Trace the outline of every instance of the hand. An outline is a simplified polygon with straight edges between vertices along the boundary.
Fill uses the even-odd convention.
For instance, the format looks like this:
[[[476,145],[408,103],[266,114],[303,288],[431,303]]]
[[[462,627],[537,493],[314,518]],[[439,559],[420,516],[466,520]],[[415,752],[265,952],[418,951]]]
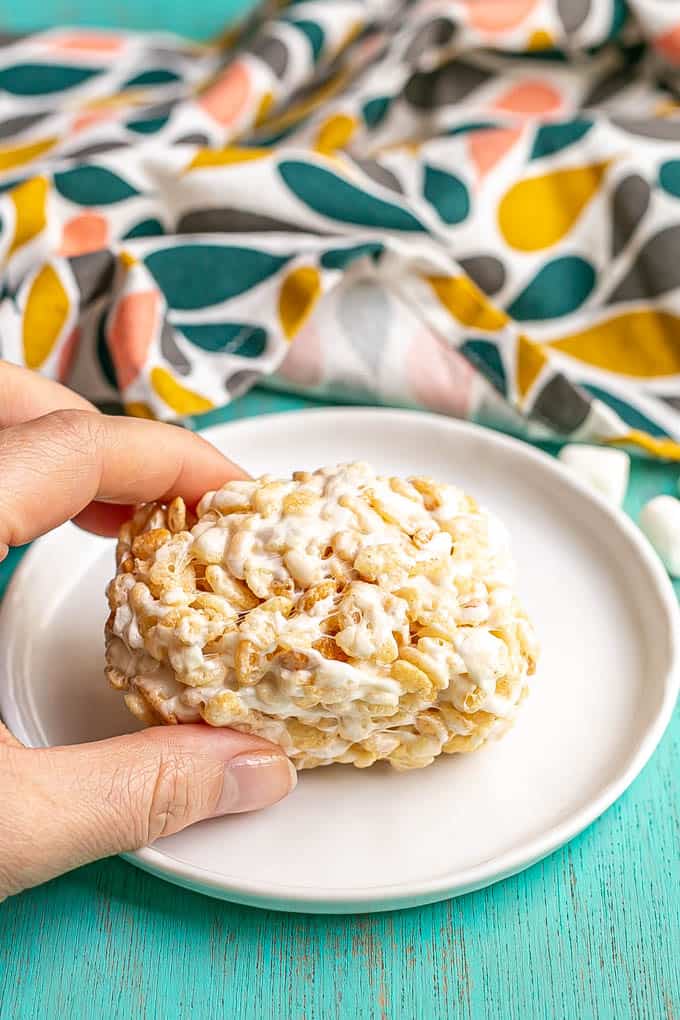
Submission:
[[[96,858],[135,849],[205,818],[263,807],[283,798],[295,784],[295,771],[280,748],[256,737],[201,725],[152,728],[139,733],[80,746],[33,749],[24,748],[0,722],[0,899]],[[23,544],[69,519],[100,534],[113,534],[130,512],[129,504],[181,494],[188,502],[244,473],[200,437],[177,427],[136,419],[107,417],[70,390],[0,361],[0,562],[10,546]]]

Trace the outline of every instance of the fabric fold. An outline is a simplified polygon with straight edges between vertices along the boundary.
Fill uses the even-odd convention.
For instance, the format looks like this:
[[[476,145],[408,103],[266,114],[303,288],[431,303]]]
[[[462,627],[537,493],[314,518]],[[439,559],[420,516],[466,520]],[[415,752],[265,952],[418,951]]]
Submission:
[[[0,355],[66,382],[105,406],[169,420],[211,411],[258,383],[338,399],[417,406],[485,422],[535,437],[627,443],[655,456],[680,458],[680,119],[677,114],[680,22],[671,5],[610,0],[491,2],[302,0],[259,9],[241,26],[208,46],[170,36],[60,29],[18,39],[0,47],[0,258],[3,268],[0,331]]]

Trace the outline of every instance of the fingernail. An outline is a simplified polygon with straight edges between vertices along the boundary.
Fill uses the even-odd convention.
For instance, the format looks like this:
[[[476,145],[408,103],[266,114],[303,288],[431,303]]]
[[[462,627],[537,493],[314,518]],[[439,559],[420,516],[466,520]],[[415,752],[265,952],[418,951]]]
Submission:
[[[214,816],[257,810],[275,803],[292,791],[297,783],[297,773],[291,761],[282,754],[261,754],[246,753],[237,756],[226,763],[223,788]]]

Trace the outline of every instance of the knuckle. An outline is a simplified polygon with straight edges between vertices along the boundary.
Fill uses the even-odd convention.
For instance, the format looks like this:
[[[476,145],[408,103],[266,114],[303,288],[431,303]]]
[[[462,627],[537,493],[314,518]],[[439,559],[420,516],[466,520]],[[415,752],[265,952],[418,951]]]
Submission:
[[[29,884],[30,856],[30,844],[24,807],[15,792],[21,788],[21,777],[24,773],[25,763],[14,748],[2,747],[0,751],[0,789],[3,793],[2,802],[0,806],[0,904],[7,897],[22,891]]]
[[[92,486],[92,465],[100,460],[105,446],[105,427],[102,422],[103,417],[96,412],[73,409],[58,409],[31,421],[0,430],[0,475],[5,483],[0,488],[0,541],[9,545],[20,545],[32,537],[33,501],[30,490],[39,491],[62,487],[77,500],[83,487],[86,493]],[[50,514],[48,508],[44,514],[49,520]],[[40,519],[42,510],[35,514]]]
[[[165,752],[160,759],[151,789],[146,816],[147,841],[152,842],[156,839],[177,831],[195,819],[192,809],[192,790],[195,773],[193,761],[189,756],[176,752]]]
[[[71,447],[75,444],[80,446],[83,439],[90,445],[97,446],[101,438],[103,425],[101,417],[97,412],[86,410],[69,408],[55,410],[44,416],[44,421],[49,427],[49,431],[53,442],[61,442]]]

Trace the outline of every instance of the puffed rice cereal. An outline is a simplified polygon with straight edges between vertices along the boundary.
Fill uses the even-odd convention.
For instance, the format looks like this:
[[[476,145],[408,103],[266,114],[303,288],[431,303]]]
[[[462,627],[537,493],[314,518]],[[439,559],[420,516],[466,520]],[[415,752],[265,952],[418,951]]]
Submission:
[[[457,488],[417,476],[404,480],[379,476],[364,462],[294,474],[289,481],[269,476],[231,483],[202,497],[194,517],[179,498],[168,505],[146,504],[121,529],[117,550],[117,574],[108,587],[110,613],[106,627],[107,674],[111,684],[123,692],[130,711],[147,724],[201,721],[260,735],[281,745],[299,769],[339,762],[362,768],[386,758],[397,770],[427,766],[438,754],[472,751],[507,728],[526,693],[537,655],[535,635],[513,589],[513,566],[503,525]]]

